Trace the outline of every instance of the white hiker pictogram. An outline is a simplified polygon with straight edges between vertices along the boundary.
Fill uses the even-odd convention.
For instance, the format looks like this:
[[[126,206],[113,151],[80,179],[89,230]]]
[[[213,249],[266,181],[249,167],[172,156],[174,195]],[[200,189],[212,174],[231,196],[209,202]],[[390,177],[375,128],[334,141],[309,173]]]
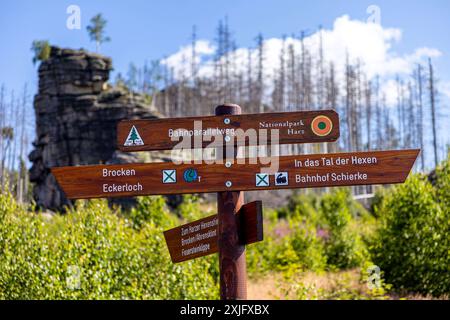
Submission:
[[[129,146],[144,145],[144,143],[135,126],[132,126],[132,127],[124,144],[124,146]]]

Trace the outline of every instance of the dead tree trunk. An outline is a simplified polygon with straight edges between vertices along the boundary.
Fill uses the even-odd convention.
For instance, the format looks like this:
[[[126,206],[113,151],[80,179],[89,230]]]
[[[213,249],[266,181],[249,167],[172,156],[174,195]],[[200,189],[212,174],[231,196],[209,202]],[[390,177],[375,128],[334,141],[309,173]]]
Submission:
[[[439,165],[438,164],[437,138],[436,121],[436,115],[435,96],[434,79],[433,68],[430,57],[428,60],[429,68],[429,88],[430,100],[431,114],[432,126],[433,140],[434,158],[435,166]]]

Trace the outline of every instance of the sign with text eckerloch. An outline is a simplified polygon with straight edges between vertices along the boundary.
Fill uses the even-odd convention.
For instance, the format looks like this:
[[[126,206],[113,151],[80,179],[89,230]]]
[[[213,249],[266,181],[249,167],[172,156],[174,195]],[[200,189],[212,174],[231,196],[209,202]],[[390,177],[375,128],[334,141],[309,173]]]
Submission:
[[[175,165],[171,163],[154,163],[103,165],[52,168],[52,172],[68,198],[74,199],[81,198],[91,198],[165,194],[204,193],[212,192],[262,190],[361,185],[397,183],[404,182],[419,152],[418,148],[409,150],[400,150],[323,154],[297,155],[278,157],[278,169],[268,172],[261,169],[268,168],[268,159],[252,164],[252,159],[246,159],[246,163],[242,164],[236,163],[229,166],[222,164],[185,164]]]
[[[228,136],[237,146],[239,137],[245,139],[246,145],[266,145],[274,143],[273,139],[278,139],[276,143],[283,144],[325,142],[336,141],[339,137],[339,116],[334,110],[321,110],[317,111],[282,112],[274,113],[247,114],[220,116],[212,116],[140,120],[125,120],[118,123],[117,147],[122,151],[169,150],[173,148],[184,139],[189,138],[188,148],[199,148],[206,147],[214,141],[214,147],[220,146],[225,141],[224,137]],[[272,130],[277,129],[278,138],[274,136]],[[258,139],[248,138],[252,135]]]

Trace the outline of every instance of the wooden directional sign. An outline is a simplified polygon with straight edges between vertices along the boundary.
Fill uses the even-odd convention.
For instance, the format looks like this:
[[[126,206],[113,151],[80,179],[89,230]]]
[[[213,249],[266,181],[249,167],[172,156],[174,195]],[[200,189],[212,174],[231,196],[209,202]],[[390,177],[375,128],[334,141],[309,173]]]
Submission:
[[[173,262],[175,263],[184,261],[218,252],[218,216],[217,214],[165,231],[164,233],[165,239]],[[243,205],[236,216],[238,220],[239,232],[239,239],[241,244],[249,244],[263,240],[262,207],[261,201],[256,201]]]
[[[257,190],[284,189],[400,183],[405,181],[417,157],[420,149],[283,156],[269,158],[245,159],[219,159],[214,163],[137,163],[52,168],[52,173],[69,199],[218,192],[218,214],[163,232],[174,263],[214,253],[219,251],[220,293],[222,299],[246,299],[245,244],[262,240],[262,218],[261,201],[242,206],[244,191]],[[183,149],[230,146],[248,146],[278,144],[327,142],[336,141],[339,136],[339,116],[334,110],[327,110],[254,114],[242,114],[239,105],[219,105],[215,111],[217,116],[122,121],[118,124],[117,147],[124,151],[169,150],[179,146]]]
[[[214,141],[214,147],[222,145],[225,136],[229,136],[235,145],[239,144],[237,137],[242,137],[247,145],[264,145],[272,143],[272,130],[278,130],[279,136],[279,144],[326,142],[336,141],[339,136],[339,116],[334,110],[321,110],[319,111],[283,112],[275,113],[247,114],[236,115],[193,117],[162,119],[136,120],[125,120],[118,123],[117,146],[121,151],[170,150],[184,140],[192,148],[199,148],[206,147]]]
[[[405,181],[419,153],[419,149],[403,150],[323,154],[283,156],[271,159],[263,159],[259,162],[254,159],[239,159],[246,162],[242,164],[235,163],[230,166],[216,163],[212,164],[193,164],[153,163],[106,165],[99,165],[53,168],[52,172],[69,199],[149,195],[258,190],[304,188],[332,186],[343,186],[400,183]],[[279,167],[265,172],[270,166]]]

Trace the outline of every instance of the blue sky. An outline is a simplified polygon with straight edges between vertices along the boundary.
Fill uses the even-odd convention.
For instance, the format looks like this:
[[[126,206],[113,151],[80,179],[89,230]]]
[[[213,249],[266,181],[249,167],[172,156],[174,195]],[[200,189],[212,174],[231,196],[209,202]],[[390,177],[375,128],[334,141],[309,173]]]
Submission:
[[[47,39],[53,44],[64,47],[79,48],[95,51],[95,44],[90,42],[86,29],[90,18],[100,12],[109,21],[106,30],[112,41],[103,45],[101,53],[113,57],[114,72],[126,73],[130,61],[140,66],[146,61],[176,55],[182,46],[189,45],[192,26],[197,25],[198,39],[204,39],[214,45],[215,31],[219,20],[227,16],[239,48],[253,46],[255,36],[261,31],[266,39],[277,38],[294,33],[298,35],[301,30],[312,33],[316,31],[319,25],[330,32],[332,39],[346,37],[345,28],[357,27],[357,20],[365,23],[369,16],[366,10],[372,4],[380,8],[382,30],[374,35],[379,37],[387,31],[392,39],[388,41],[377,39],[379,47],[385,45],[390,55],[389,61],[381,60],[380,68],[390,68],[392,62],[399,69],[420,47],[439,52],[433,59],[442,92],[442,100],[448,105],[450,94],[450,43],[448,33],[450,29],[450,1],[441,0],[415,1],[364,1],[321,0],[311,1],[279,0],[240,1],[236,0],[220,1],[202,0],[176,1],[172,0],[158,1],[83,1],[79,0],[65,1],[42,0],[38,1],[10,0],[0,2],[0,84],[5,84],[8,90],[20,91],[26,81],[32,93],[36,93],[37,81],[37,66],[33,66],[30,47],[33,40]],[[66,27],[67,7],[74,4],[81,8],[81,30],[70,30]],[[441,119],[441,143],[449,142],[448,117]],[[364,46],[377,42],[364,38],[365,43],[360,43],[357,49],[364,51]],[[336,21],[344,22],[344,27],[337,31]],[[361,41],[361,37],[350,38],[346,41]],[[396,41],[392,40],[398,32],[402,35]],[[347,20],[341,17],[348,15]],[[370,48],[365,51],[370,54]]]
[[[199,38],[213,40],[218,20],[227,15],[239,46],[250,46],[257,32],[262,32],[266,38],[279,37],[303,30],[314,30],[321,24],[325,29],[331,28],[335,19],[345,14],[349,15],[351,19],[367,20],[366,8],[373,3],[381,8],[381,23],[383,27],[392,27],[402,30],[402,40],[395,45],[395,50],[400,54],[412,51],[416,48],[425,46],[439,49],[443,55],[435,61],[439,77],[445,81],[450,80],[450,61],[448,57],[450,50],[450,41],[448,40],[450,1],[323,1],[271,1],[267,0],[259,1],[202,1],[198,0],[182,1],[167,0],[163,1],[52,1],[48,0],[32,1],[1,1],[0,8],[0,37],[2,45],[0,52],[0,83],[4,83],[10,88],[20,88],[25,81],[32,85],[36,85],[36,73],[31,61],[30,43],[36,39],[47,39],[52,43],[62,46],[95,50],[94,43],[90,42],[85,29],[91,17],[98,12],[102,12],[108,21],[107,32],[113,40],[102,47],[102,53],[113,57],[115,70],[125,71],[131,61],[141,65],[145,60],[157,59],[173,53],[189,42],[192,24],[197,24]],[[66,28],[66,8],[71,4],[77,4],[81,10],[81,30],[70,30]]]

